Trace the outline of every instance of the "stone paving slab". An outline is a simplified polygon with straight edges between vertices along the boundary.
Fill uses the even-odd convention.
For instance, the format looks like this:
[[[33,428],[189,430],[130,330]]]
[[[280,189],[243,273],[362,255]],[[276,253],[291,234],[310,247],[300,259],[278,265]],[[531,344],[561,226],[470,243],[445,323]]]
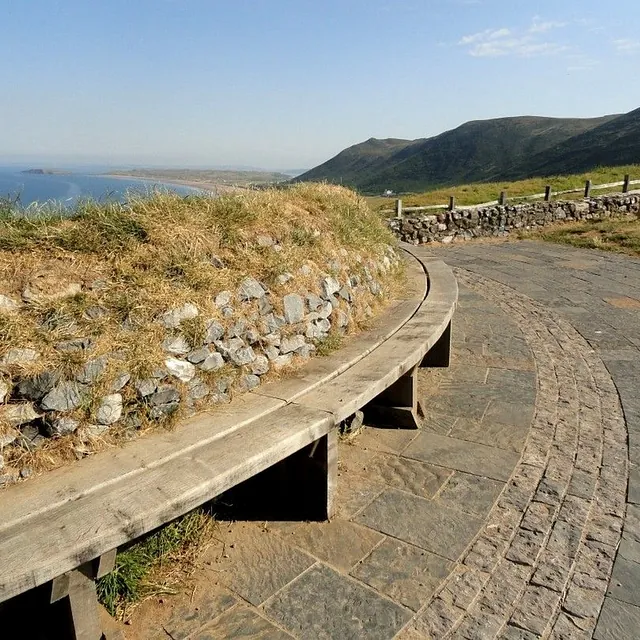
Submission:
[[[530,242],[456,245],[436,251],[455,268],[461,287],[453,334],[453,360],[451,368],[420,371],[419,388],[425,412],[421,431],[365,428],[360,435],[339,447],[338,515],[331,523],[229,522],[220,527],[220,543],[211,549],[197,578],[222,598],[223,608],[196,615],[188,594],[177,596],[172,609],[177,616],[196,621],[189,638],[227,637],[232,638],[439,638],[531,640],[535,638],[614,640],[640,637],[640,472],[640,311],[632,301],[640,299],[640,262],[625,257]],[[126,629],[128,638],[142,639],[158,609],[158,603],[144,604]]]

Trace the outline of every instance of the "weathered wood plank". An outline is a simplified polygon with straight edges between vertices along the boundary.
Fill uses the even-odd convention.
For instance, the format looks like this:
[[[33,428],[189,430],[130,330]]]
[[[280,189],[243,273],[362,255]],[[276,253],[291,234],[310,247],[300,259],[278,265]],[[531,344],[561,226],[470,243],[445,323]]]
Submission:
[[[56,506],[47,513],[40,512],[32,518],[22,519],[16,524],[0,532],[0,601],[50,580],[101,555],[105,549],[113,549],[187,512],[272,465],[327,434],[334,425],[333,419],[326,413],[295,405],[289,405],[227,434],[224,438],[194,447],[138,474],[125,476],[120,480],[72,501]]]

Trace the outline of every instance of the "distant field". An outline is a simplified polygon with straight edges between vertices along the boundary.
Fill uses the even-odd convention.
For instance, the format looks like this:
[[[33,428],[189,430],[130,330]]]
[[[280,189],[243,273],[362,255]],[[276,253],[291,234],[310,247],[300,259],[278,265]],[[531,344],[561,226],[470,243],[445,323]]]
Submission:
[[[277,172],[243,171],[202,170],[172,169],[130,169],[132,170],[112,171],[109,175],[122,176],[129,176],[196,186],[201,185],[204,189],[217,185],[245,187],[252,185],[280,182],[289,180],[290,176]]]
[[[627,165],[624,166],[601,168],[582,174],[537,178],[508,182],[479,183],[443,188],[422,193],[399,195],[405,207],[447,204],[452,194],[456,199],[456,204],[463,205],[473,205],[498,199],[501,191],[507,191],[507,198],[515,198],[544,192],[546,185],[551,185],[553,191],[558,191],[582,187],[587,179],[591,179],[594,185],[621,181],[626,173],[633,179],[640,179],[640,165]],[[368,204],[375,210],[393,208],[396,196],[391,197],[367,197]],[[571,198],[572,194],[567,194],[563,199]]]

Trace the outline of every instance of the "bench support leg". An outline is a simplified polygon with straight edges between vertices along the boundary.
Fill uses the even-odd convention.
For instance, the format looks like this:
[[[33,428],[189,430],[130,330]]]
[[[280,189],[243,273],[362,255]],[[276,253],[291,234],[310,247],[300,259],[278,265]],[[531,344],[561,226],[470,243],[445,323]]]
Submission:
[[[444,368],[449,367],[451,354],[451,320],[447,327],[437,342],[427,353],[424,357],[420,366],[423,368],[429,367],[436,368]]]
[[[418,367],[416,366],[402,376],[392,385],[380,394],[364,408],[366,424],[403,428],[410,428],[415,429],[420,428],[419,414],[421,410],[417,398],[417,373]]]
[[[114,569],[116,551],[115,549],[90,562],[86,563],[75,570],[66,573],[53,580],[50,602],[53,603],[64,598],[68,600],[71,627],[68,636],[71,640],[101,640],[103,635],[99,617],[98,602],[96,592],[95,579],[102,577]]]

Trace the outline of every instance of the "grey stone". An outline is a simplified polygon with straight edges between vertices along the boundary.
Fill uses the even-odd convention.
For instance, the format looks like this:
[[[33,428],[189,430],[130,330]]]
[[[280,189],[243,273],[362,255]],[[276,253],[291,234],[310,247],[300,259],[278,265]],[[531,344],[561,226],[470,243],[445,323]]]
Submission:
[[[273,346],[268,346],[264,348],[264,352],[267,357],[270,361],[272,361],[279,357],[280,353],[279,349]]]
[[[216,307],[221,308],[227,307],[231,305],[233,298],[233,292],[226,290],[221,292],[216,295],[214,303],[215,303]]]
[[[390,488],[382,494],[357,517],[357,521],[381,532],[455,561],[471,541],[479,529],[482,521],[474,517],[421,498]]]
[[[108,315],[108,310],[103,307],[95,305],[87,308],[84,312],[83,317],[89,320],[96,320],[104,317]]]
[[[223,307],[221,311],[222,311],[222,315],[224,319],[230,319],[233,317],[234,313],[233,309],[230,307]]]
[[[438,497],[443,503],[473,515],[484,517],[488,514],[503,488],[505,483],[461,472],[455,472],[451,477]]]
[[[76,380],[82,384],[94,384],[104,372],[108,363],[108,356],[100,356],[100,357],[92,359],[87,362],[78,376],[76,376]]]
[[[525,590],[525,592],[519,603],[517,608],[511,618],[510,623],[516,626],[537,634],[543,635],[550,623],[551,619],[560,599],[560,594],[543,587],[538,587],[530,585]]]
[[[198,400],[204,399],[209,395],[210,391],[209,387],[201,380],[197,378],[195,378],[188,383],[188,398],[193,401]]]
[[[239,319],[231,325],[226,332],[226,336],[228,339],[235,338],[242,338],[247,328],[247,323],[243,319]]]
[[[253,350],[251,346],[246,346],[241,348],[230,351],[229,355],[231,360],[235,365],[240,366],[251,364],[256,358],[255,352]]]
[[[131,375],[127,372],[123,372],[116,377],[110,389],[111,393],[116,393],[120,391],[129,383],[131,379]]]
[[[347,313],[341,309],[335,309],[335,323],[338,328],[344,329],[348,326],[349,322],[349,317]]]
[[[215,342],[219,340],[223,337],[225,332],[224,327],[220,323],[215,320],[210,320],[207,325],[207,332],[205,338],[205,343],[210,344]]]
[[[8,315],[14,313],[20,309],[20,303],[7,296],[3,294],[0,294],[0,314]]]
[[[275,245],[275,240],[270,236],[266,234],[259,234],[256,239],[258,246],[263,247],[269,247]]]
[[[406,610],[323,565],[312,568],[277,594],[266,606],[266,612],[284,628],[302,640],[317,640],[321,638],[366,638],[370,640],[385,640],[395,636],[411,617]],[[317,598],[321,593],[332,594],[331,598]]]
[[[317,317],[321,319],[328,319],[331,315],[333,311],[333,304],[329,301],[325,301],[316,311]]]
[[[237,351],[246,347],[245,341],[240,338],[236,337],[229,340],[220,340],[215,342],[215,346],[225,359],[229,359],[232,352]]]
[[[259,313],[261,316],[265,316],[269,314],[273,311],[273,306],[267,297],[259,298],[258,307]]]
[[[293,640],[291,636],[275,626],[265,618],[246,606],[240,605],[232,610],[224,613],[218,617],[211,616],[207,619],[213,620],[192,637],[196,640],[214,640],[222,638],[235,638],[281,640]],[[172,638],[182,638],[187,636],[179,636],[167,629]]]
[[[290,324],[295,324],[300,322],[304,319],[305,311],[305,307],[303,298],[300,295],[293,293],[283,296],[284,315],[287,323]]]
[[[123,398],[121,394],[115,393],[103,397],[100,405],[96,413],[96,420],[99,425],[111,425],[116,423],[122,417],[123,403]]]
[[[348,287],[344,286],[345,287],[342,287],[338,293],[338,296],[346,301],[350,303],[352,299],[351,293]]]
[[[312,354],[316,351],[315,345],[311,344],[304,344],[294,352],[302,358],[306,359],[310,358]]]
[[[170,310],[160,316],[159,321],[164,327],[171,329],[177,329],[183,321],[196,318],[199,314],[198,308],[193,303],[185,303],[184,305]]]
[[[13,366],[22,366],[27,365],[36,361],[39,359],[40,355],[37,351],[29,348],[10,348],[0,359],[0,366],[4,367]]]
[[[628,603],[636,606],[640,606],[640,564],[636,563],[618,555],[615,561],[607,595],[615,598],[620,601]]]
[[[153,378],[149,378],[136,381],[134,385],[140,397],[146,397],[152,394],[156,391],[158,384],[157,380]]]
[[[38,403],[53,387],[61,378],[60,372],[52,370],[48,370],[31,377],[21,379],[18,384],[16,391],[19,396]]]
[[[83,430],[85,435],[92,438],[98,438],[104,435],[108,431],[109,427],[108,425],[94,424],[90,424],[85,426]]]
[[[268,334],[263,337],[263,341],[267,344],[272,346],[279,347],[281,343],[282,335],[278,332],[274,332]]]
[[[238,388],[243,392],[249,391],[255,388],[260,385],[260,379],[257,375],[249,374],[245,374],[240,377],[238,384]]]
[[[387,538],[363,561],[356,566],[352,573],[357,578],[395,601],[416,611],[426,604],[441,582],[453,568],[453,563],[428,552],[393,539]]]
[[[272,360],[272,366],[276,369],[280,369],[289,365],[292,363],[293,355],[290,353],[282,355],[279,355]]]
[[[203,347],[189,352],[186,359],[191,363],[196,365],[202,363],[205,359],[211,355],[210,349],[206,347]]]
[[[0,404],[4,403],[6,398],[8,397],[10,391],[10,387],[9,386],[5,381],[1,380],[0,381]]]
[[[184,360],[170,357],[164,361],[166,367],[170,374],[183,382],[188,382],[193,379],[196,373],[194,365]]]
[[[191,351],[191,347],[187,341],[183,336],[172,336],[167,338],[162,342],[162,347],[165,352],[175,355],[185,355]]]
[[[247,277],[241,283],[238,290],[240,299],[243,301],[247,301],[255,299],[259,299],[265,296],[266,292],[262,285],[253,277]]]
[[[287,272],[288,273],[284,273],[277,276],[276,281],[278,285],[284,285],[295,277],[292,274]]]
[[[28,402],[24,402],[20,403],[4,405],[0,406],[0,421],[5,422],[12,427],[17,427],[31,422],[41,417],[41,414],[37,413],[34,408],[32,403]]]
[[[328,300],[335,294],[340,290],[341,286],[339,282],[335,278],[331,277],[325,277],[321,282],[321,294],[323,299]]]
[[[87,390],[76,382],[67,381],[63,381],[59,383],[50,391],[45,395],[40,404],[41,408],[46,411],[71,411],[78,408],[83,401]]]
[[[266,374],[269,370],[269,361],[267,357],[263,355],[258,355],[251,365],[251,372],[255,375],[262,375]]]
[[[245,333],[245,339],[250,345],[254,345],[260,341],[261,337],[260,333],[256,330],[250,327]]]
[[[637,640],[640,627],[640,608],[629,604],[618,601],[614,598],[606,597],[604,603],[593,638],[596,640]]]
[[[69,417],[64,416],[57,418],[47,425],[47,431],[50,436],[65,436],[74,433],[80,425],[79,421]]]
[[[299,274],[306,277],[312,275],[313,271],[313,270],[309,265],[305,264],[300,267],[298,271]]]
[[[281,354],[285,355],[295,351],[305,346],[306,342],[304,337],[300,335],[294,335],[281,338],[280,350]]]
[[[209,261],[211,265],[218,269],[222,269],[225,268],[225,264],[223,260],[218,256],[214,255],[210,257]]]
[[[55,344],[55,349],[59,351],[68,352],[86,351],[92,348],[93,344],[92,338],[84,337],[61,341]]]
[[[310,311],[313,312],[318,310],[323,304],[323,300],[318,296],[312,293],[308,293],[306,297],[306,301]]]
[[[215,371],[221,368],[224,364],[224,360],[221,354],[217,352],[213,352],[208,356],[198,365],[201,370],[206,371]]]
[[[176,403],[180,402],[180,393],[176,388],[170,385],[163,385],[154,393],[149,396],[149,404],[152,406],[158,406]]]

